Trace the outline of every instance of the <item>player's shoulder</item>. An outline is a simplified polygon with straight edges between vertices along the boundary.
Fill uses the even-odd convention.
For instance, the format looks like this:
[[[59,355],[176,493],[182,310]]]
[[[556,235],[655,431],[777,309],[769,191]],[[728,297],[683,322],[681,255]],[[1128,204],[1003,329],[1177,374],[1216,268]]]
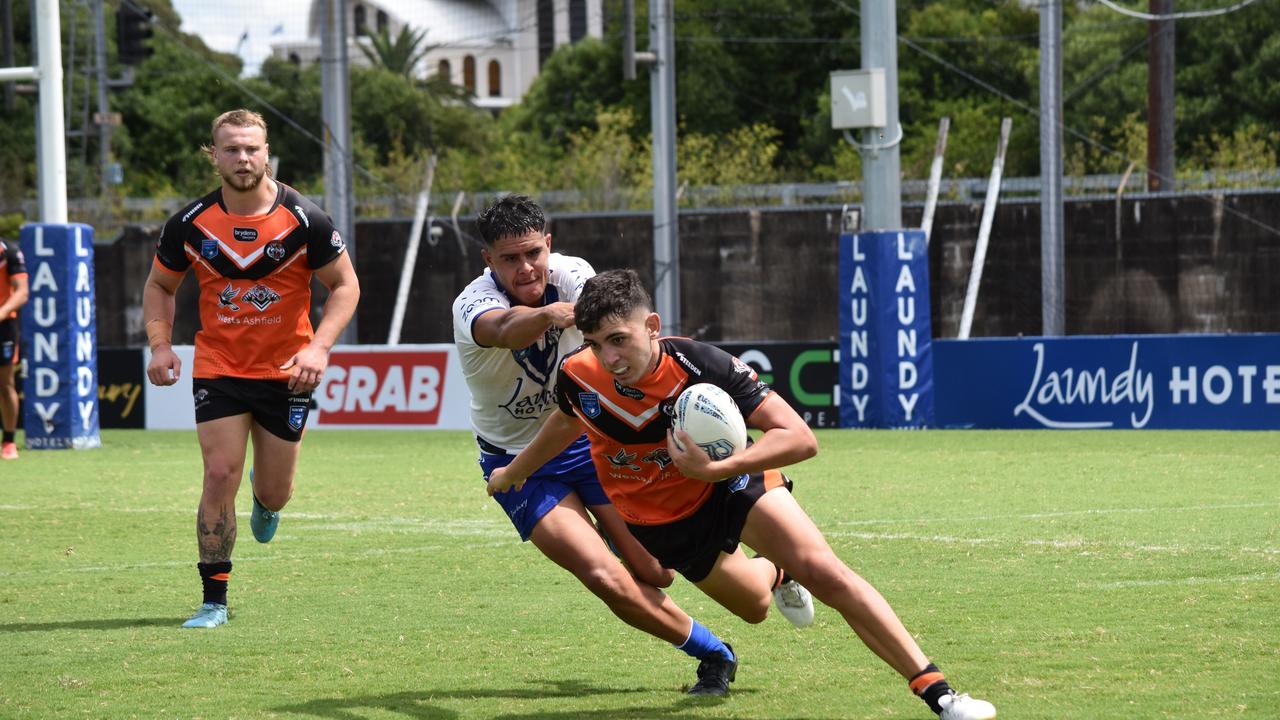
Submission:
[[[279,207],[292,214],[304,228],[311,229],[316,221],[323,220],[327,225],[327,217],[319,206],[315,202],[292,187],[284,183],[276,181],[282,189],[279,202]]]
[[[551,253],[548,260],[548,268],[550,272],[569,275],[583,275],[589,277],[595,274],[591,265],[584,259],[576,256],[559,253]]]
[[[595,358],[588,345],[584,344],[566,354],[561,363],[561,367],[565,369],[578,371],[589,370],[596,364]]]
[[[455,323],[461,323],[469,325],[480,311],[501,308],[509,307],[509,302],[487,270],[469,283],[454,299],[453,306]]]
[[[695,377],[700,376],[715,368],[731,362],[732,357],[723,350],[712,345],[685,337],[665,337],[660,340],[665,352],[679,365]]]
[[[192,226],[196,218],[212,207],[218,207],[219,189],[215,189],[205,195],[190,202],[170,216],[165,225],[166,232]]]

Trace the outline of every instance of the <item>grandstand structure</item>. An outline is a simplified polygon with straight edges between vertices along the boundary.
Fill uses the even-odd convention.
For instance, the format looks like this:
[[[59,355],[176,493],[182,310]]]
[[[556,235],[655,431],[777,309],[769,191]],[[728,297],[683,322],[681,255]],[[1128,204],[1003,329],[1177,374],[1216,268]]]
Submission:
[[[356,46],[370,47],[372,36],[385,32],[394,39],[404,28],[425,32],[425,44],[429,49],[416,70],[422,77],[441,76],[473,92],[478,106],[498,110],[518,102],[533,82],[541,66],[556,48],[589,37],[603,37],[603,0],[357,0],[346,5],[349,53],[352,63],[367,64],[368,60]],[[326,5],[325,0],[313,0],[309,10],[306,39],[273,44],[273,55],[301,64],[312,64],[320,58],[322,15]]]

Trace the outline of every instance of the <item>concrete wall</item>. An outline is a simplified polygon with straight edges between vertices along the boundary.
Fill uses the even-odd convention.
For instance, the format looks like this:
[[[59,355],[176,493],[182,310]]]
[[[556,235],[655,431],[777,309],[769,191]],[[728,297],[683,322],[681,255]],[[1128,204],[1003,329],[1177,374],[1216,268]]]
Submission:
[[[1279,332],[1280,321],[1280,193],[1241,193],[1209,198],[1149,198],[1068,202],[1066,208],[1066,325],[1068,334],[1218,332]],[[838,207],[685,211],[680,214],[682,307],[685,333],[711,341],[833,339],[836,329]],[[973,330],[974,337],[1040,334],[1039,203],[1010,202],[997,210]],[[450,301],[483,267],[478,246],[447,227],[438,239],[422,242],[401,339],[407,343],[452,342]],[[145,345],[140,311],[141,291],[152,256],[156,228],[128,228],[116,241],[96,247],[100,345]],[[651,217],[643,213],[560,215],[551,217],[554,250],[586,257],[597,270],[634,266],[652,287]],[[950,203],[937,209],[930,253],[931,299],[935,337],[956,336],[982,206]],[[363,343],[385,343],[411,222],[406,220],[358,222],[356,229],[357,265],[364,295],[358,314],[358,340]],[[176,342],[190,342],[195,330],[195,282],[187,279],[180,290]],[[905,208],[905,224],[919,224],[920,208]],[[463,219],[459,229],[474,236],[471,219]]]

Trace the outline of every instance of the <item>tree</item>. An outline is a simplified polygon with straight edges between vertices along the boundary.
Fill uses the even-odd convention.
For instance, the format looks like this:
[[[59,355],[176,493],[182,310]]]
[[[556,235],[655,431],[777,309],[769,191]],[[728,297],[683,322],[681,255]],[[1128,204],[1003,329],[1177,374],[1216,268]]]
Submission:
[[[375,34],[369,36],[370,44],[357,43],[358,47],[371,64],[382,67],[394,73],[413,78],[416,70],[427,54],[438,46],[424,45],[427,30],[414,30],[404,24],[395,38],[391,38],[388,30],[384,28]]]

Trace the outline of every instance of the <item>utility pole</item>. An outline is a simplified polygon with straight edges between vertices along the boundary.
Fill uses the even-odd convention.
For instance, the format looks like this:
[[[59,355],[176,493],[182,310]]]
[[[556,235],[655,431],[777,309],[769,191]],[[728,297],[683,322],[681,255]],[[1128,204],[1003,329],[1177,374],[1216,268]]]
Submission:
[[[1061,48],[1062,12],[1061,0],[1043,0],[1040,5],[1040,152],[1041,198],[1042,330],[1044,336],[1060,336],[1065,334],[1064,288],[1065,284],[1064,266],[1065,262],[1062,178],[1062,62]]]
[[[883,68],[885,81],[885,125],[881,128],[869,128],[864,131],[864,143],[861,148],[864,185],[864,227],[868,230],[893,230],[902,228],[899,144],[903,136],[899,122],[896,11],[896,0],[863,0],[861,26],[861,60],[863,69]]]
[[[100,196],[105,197],[109,191],[109,165],[111,161],[111,125],[108,121],[109,115],[107,64],[107,55],[105,35],[104,0],[94,0],[95,44],[95,64],[98,108],[95,125],[99,141]]]
[[[649,0],[650,51],[655,57],[651,66],[651,107],[654,215],[653,226],[655,286],[654,299],[657,311],[663,321],[665,334],[676,335],[682,334],[676,171],[675,61],[673,0]]]
[[[347,36],[346,0],[324,0],[321,28],[322,39],[321,50],[322,112],[323,119],[325,208],[346,245],[350,258],[356,261],[356,251],[354,233],[354,198],[352,179],[349,68]],[[354,344],[357,337],[356,320],[354,316],[340,338],[343,343]]]
[[[1174,113],[1175,21],[1171,19],[1148,21],[1148,189],[1152,191],[1174,191],[1175,161],[1174,136],[1175,132]],[[1148,0],[1149,14],[1162,16],[1174,14],[1174,0]]]
[[[12,0],[0,0],[0,34],[0,40],[3,44],[2,58],[0,58],[0,64],[7,69],[13,67],[14,61],[14,44],[12,6]],[[16,100],[14,88],[12,82],[4,82],[4,105],[6,112],[11,113],[16,110]]]

